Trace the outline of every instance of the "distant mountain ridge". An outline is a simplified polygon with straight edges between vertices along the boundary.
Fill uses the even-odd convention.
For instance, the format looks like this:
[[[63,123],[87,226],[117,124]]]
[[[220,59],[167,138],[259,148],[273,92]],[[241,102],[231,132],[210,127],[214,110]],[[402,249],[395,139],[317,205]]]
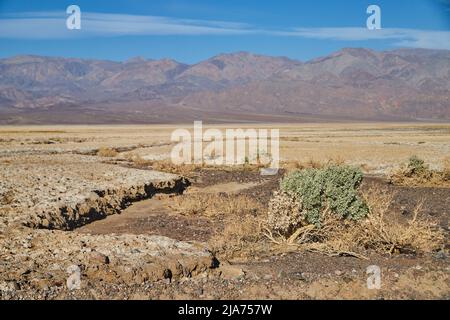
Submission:
[[[251,121],[252,117],[277,120],[307,117],[332,119],[389,120],[414,120],[421,119],[450,120],[450,50],[404,49],[382,52],[359,48],[346,48],[324,57],[302,62],[282,57],[272,57],[243,52],[219,55],[193,65],[184,64],[170,59],[150,60],[138,57],[123,62],[34,56],[18,56],[0,60],[0,123],[84,123],[88,122],[107,123],[141,123],[189,121],[195,119],[224,121],[241,118]]]

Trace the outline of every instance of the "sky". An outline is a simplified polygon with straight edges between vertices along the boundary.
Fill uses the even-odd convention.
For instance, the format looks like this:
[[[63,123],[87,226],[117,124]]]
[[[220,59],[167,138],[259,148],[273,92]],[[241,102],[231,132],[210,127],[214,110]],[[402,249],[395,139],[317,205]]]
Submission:
[[[102,59],[122,61],[138,56],[150,59],[172,58],[178,61],[192,64],[222,53],[244,51],[273,56],[283,56],[304,61],[331,53],[344,47],[364,47],[379,50],[387,50],[403,47],[441,49],[450,50],[450,0],[219,0],[69,0],[0,0],[0,58],[25,54]],[[65,12],[69,5],[77,5],[81,11],[81,29],[68,30],[65,23],[69,15]],[[381,30],[367,30],[366,22],[369,16],[367,9],[369,5],[378,5],[381,10]]]

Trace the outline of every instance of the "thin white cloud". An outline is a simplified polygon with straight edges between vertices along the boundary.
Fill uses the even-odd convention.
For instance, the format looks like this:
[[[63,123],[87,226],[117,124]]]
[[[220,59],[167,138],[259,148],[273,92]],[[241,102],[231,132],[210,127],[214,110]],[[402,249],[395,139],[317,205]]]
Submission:
[[[203,20],[183,19],[166,17],[118,14],[113,14],[81,12],[81,30],[67,30],[66,23],[67,14],[58,12],[27,12],[29,13],[11,14],[3,15],[0,19],[0,38],[33,39],[47,39],[73,37],[106,36],[137,35],[233,35],[253,33],[256,32],[249,25],[242,23]]]
[[[281,35],[299,37],[314,39],[345,41],[389,40],[391,40],[395,46],[408,47],[414,47],[436,49],[450,49],[450,31],[419,30],[417,29],[391,28],[376,30],[370,30],[366,28],[359,28],[347,27],[345,28],[299,28],[292,31],[277,33]]]
[[[116,14],[85,13],[81,23],[85,25],[81,28],[86,30],[90,33],[101,35],[224,35],[245,34],[255,32],[243,24],[215,21],[193,20],[151,16],[140,16]]]
[[[54,39],[72,37],[99,37],[136,35],[244,35],[256,34],[274,36],[285,36],[324,40],[347,41],[390,40],[393,46],[441,49],[450,49],[450,31],[443,31],[397,28],[389,28],[378,30],[369,30],[365,28],[346,27],[334,28],[299,28],[288,30],[260,29],[244,23],[219,21],[184,19],[168,17],[121,14],[113,14],[86,12],[82,12],[81,21],[82,30],[66,30],[66,12],[28,12],[16,14],[9,14],[0,16],[0,38],[25,39]]]

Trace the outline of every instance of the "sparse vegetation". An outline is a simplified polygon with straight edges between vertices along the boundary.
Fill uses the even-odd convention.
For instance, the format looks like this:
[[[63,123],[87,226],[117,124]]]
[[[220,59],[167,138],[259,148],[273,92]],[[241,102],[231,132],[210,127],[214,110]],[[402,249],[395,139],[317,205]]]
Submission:
[[[264,166],[260,165],[256,165],[247,163],[241,165],[229,166],[223,166],[200,164],[185,164],[177,165],[172,163],[170,159],[160,160],[146,160],[136,154],[129,153],[125,157],[128,161],[132,162],[134,166],[141,167],[150,168],[154,170],[167,172],[171,173],[178,174],[188,177],[193,175],[197,171],[201,169],[204,170],[210,169],[215,170],[221,170],[230,172],[241,171],[257,171]]]
[[[409,158],[408,162],[395,171],[391,175],[391,182],[402,185],[421,186],[450,186],[450,159],[445,159],[441,171],[430,169],[429,165],[422,159],[415,155],[414,155]]]
[[[106,147],[102,147],[97,151],[97,155],[101,157],[113,157],[117,156],[118,152],[113,148]]]
[[[389,210],[394,195],[382,190],[375,188],[368,191],[363,195],[371,211],[366,218],[360,221],[350,221],[340,219],[333,215],[325,214],[323,228],[312,230],[309,235],[305,237],[302,245],[306,249],[328,253],[347,253],[364,252],[369,249],[384,254],[430,252],[440,249],[444,244],[444,235],[442,230],[432,221],[423,216],[420,203],[415,209],[412,218],[405,221],[393,221],[393,216],[389,217]]]
[[[224,222],[224,229],[213,237],[209,242],[213,251],[227,257],[238,255],[244,256],[249,255],[260,250],[258,243],[260,243],[263,237],[262,230],[262,222],[259,217],[256,217],[252,215],[246,215],[242,216],[228,216]]]
[[[67,133],[60,136],[54,133],[30,133],[21,129],[15,134],[4,134],[0,140],[3,150],[0,162],[0,238],[5,256],[0,288],[15,284],[15,297],[82,298],[137,298],[136,291],[145,299],[164,298],[251,298],[266,297],[299,299],[308,298],[440,298],[448,296],[448,232],[446,225],[448,215],[450,188],[442,188],[450,177],[450,158],[442,162],[447,155],[449,126],[430,124],[431,128],[414,124],[325,124],[279,125],[282,133],[294,138],[280,141],[281,170],[277,176],[261,176],[257,165],[249,163],[231,167],[187,164],[176,166],[167,158],[173,145],[168,139],[175,126],[105,127],[69,127]],[[295,193],[280,190],[280,178],[301,170],[321,171],[332,166],[343,166],[345,158],[345,164],[358,165],[370,175],[355,189],[357,197],[367,206],[367,215],[357,220],[333,211],[324,193],[320,207],[320,225],[306,220],[305,202]],[[86,190],[88,205],[80,207],[83,212],[91,207],[91,200],[98,204],[98,197],[90,190],[102,190],[103,186],[110,186],[101,203],[118,209],[123,214],[109,217],[71,232],[47,230],[60,213],[65,219],[90,217],[66,212],[73,200],[81,198],[78,190]],[[141,202],[141,188],[128,188],[124,182],[138,183],[151,169],[186,176],[192,185],[183,195],[159,193]],[[55,271],[52,266],[79,255],[80,243],[91,249],[82,257],[83,275],[90,288],[68,292],[64,286],[67,276],[64,265]],[[370,264],[378,264],[383,271],[382,290],[365,290],[366,266]],[[385,179],[389,169],[405,161],[402,185],[388,183]],[[137,194],[139,202],[116,201],[110,190]],[[153,282],[152,269],[165,274],[167,269],[172,271],[172,280]],[[102,145],[119,153],[114,157],[92,157]],[[41,220],[43,229],[34,230],[37,225],[18,226],[19,219]],[[328,257],[342,255],[371,259],[365,262],[347,258]],[[60,144],[32,144],[50,139]],[[184,250],[192,244],[198,256]],[[154,247],[161,259],[148,254]],[[208,250],[217,258],[211,265]],[[99,253],[106,255],[111,263],[106,264]],[[408,162],[409,155],[416,153],[418,157]],[[30,255],[36,263],[29,265]],[[171,245],[166,250],[160,243]],[[45,203],[45,215],[40,214]]]
[[[419,175],[423,175],[428,174],[429,170],[429,166],[425,164],[425,161],[419,158],[415,155],[411,156],[413,157],[410,157],[407,165],[405,174],[408,176]]]
[[[262,229],[262,217],[265,210],[263,206],[255,200],[245,195],[229,194],[218,194],[197,193],[183,195],[174,198],[170,208],[183,215],[199,215],[215,219],[220,222],[223,227],[209,241],[212,251],[219,253],[223,256],[230,257],[236,255],[247,255],[258,250],[257,243],[263,238]]]
[[[357,242],[365,248],[369,248],[381,252],[431,252],[443,247],[444,243],[444,234],[442,229],[434,222],[425,216],[422,209],[423,202],[419,202],[415,208],[412,217],[405,222],[398,221],[394,221],[387,216],[390,214],[389,209],[393,200],[394,195],[385,191],[387,190],[371,189],[364,193],[364,197],[370,208],[370,213],[367,218],[356,230],[354,238]]]
[[[249,196],[233,194],[210,194],[204,193],[186,194],[175,198],[172,207],[179,213],[186,215],[200,215],[220,220],[224,227],[210,241],[211,247],[223,256],[242,256],[265,251],[269,248],[264,246],[264,239],[268,239],[276,245],[268,250],[297,249],[323,253],[327,255],[350,255],[364,259],[368,250],[385,254],[431,252],[443,248],[444,240],[444,232],[434,222],[424,216],[419,203],[410,219],[397,222],[392,216],[391,207],[394,195],[386,190],[370,189],[360,194],[357,190],[362,178],[360,170],[353,167],[332,165],[319,169],[307,169],[289,174],[282,180],[281,190],[274,193],[267,210]]]
[[[443,177],[445,180],[446,181],[450,181],[450,157],[449,157],[444,160],[443,171]]]
[[[295,171],[305,169],[318,169],[333,165],[337,165],[337,166],[345,164],[345,160],[341,157],[335,157],[333,158],[328,158],[324,160],[317,160],[313,158],[310,158],[303,162],[297,161],[285,161],[281,163],[281,167],[289,173]]]
[[[202,215],[210,217],[219,216],[232,216],[236,217],[248,215],[256,216],[260,212],[262,212],[263,208],[256,200],[244,195],[196,193],[197,194],[187,194],[176,197],[173,201],[172,208],[179,213],[185,215]]]
[[[140,168],[150,168],[154,170],[183,175],[189,177],[199,169],[203,166],[200,165],[192,164],[174,165],[170,160],[147,160],[136,154],[130,153],[126,155],[126,159],[131,162],[133,166]]]

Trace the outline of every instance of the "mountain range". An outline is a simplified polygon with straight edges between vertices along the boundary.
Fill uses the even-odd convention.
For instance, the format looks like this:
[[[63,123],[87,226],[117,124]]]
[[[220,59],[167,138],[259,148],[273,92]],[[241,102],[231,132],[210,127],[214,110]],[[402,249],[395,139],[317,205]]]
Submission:
[[[383,52],[360,48],[346,48],[326,56],[304,62],[281,57],[272,57],[243,52],[222,54],[189,66],[170,59],[151,60],[138,57],[122,62],[24,55],[0,59],[0,124],[81,123],[171,123],[203,120],[208,122],[265,121],[283,122],[296,121],[387,120],[450,120],[450,50],[402,49]]]

